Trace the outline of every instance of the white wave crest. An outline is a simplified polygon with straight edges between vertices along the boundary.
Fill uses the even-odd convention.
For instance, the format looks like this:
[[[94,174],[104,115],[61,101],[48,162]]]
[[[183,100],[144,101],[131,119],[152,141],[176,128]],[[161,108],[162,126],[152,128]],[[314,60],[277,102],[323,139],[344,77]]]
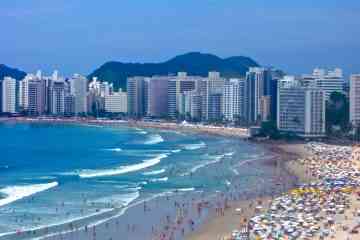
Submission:
[[[234,152],[228,152],[230,153],[226,153],[223,155],[228,156],[232,156],[236,153]]]
[[[171,150],[172,153],[177,153],[181,152],[181,149],[174,149],[176,150]]]
[[[157,144],[163,142],[164,142],[164,140],[161,135],[157,134],[153,134],[148,137],[150,138],[143,143],[147,145],[152,145]]]
[[[184,188],[176,189],[176,191],[181,192],[195,191],[194,190],[196,189],[193,187],[191,188]]]
[[[206,144],[204,142],[200,142],[200,143],[193,144],[189,144],[183,145],[184,149],[189,150],[195,150],[200,149],[206,147]]]
[[[159,178],[149,180],[152,182],[167,182],[168,181],[168,177],[162,177],[164,178]]]
[[[104,177],[118,175],[124,174],[126,173],[138,171],[156,165],[161,162],[161,159],[165,158],[169,155],[165,154],[160,154],[160,155],[154,158],[147,160],[146,160],[141,163],[126,166],[122,166],[117,168],[112,169],[96,170],[84,170],[79,173],[79,177],[82,178],[87,178]]]
[[[221,159],[225,156],[223,155],[218,155],[213,157],[214,160],[208,161],[203,162],[198,165],[197,165],[192,168],[191,168],[190,172],[187,173],[182,175],[182,176],[189,175],[193,173],[194,173],[200,169],[205,167],[209,165],[215,164],[221,161]]]
[[[0,199],[0,206],[3,206],[11,203],[16,201],[43,191],[45,191],[51,188],[58,186],[58,182],[50,182],[52,183],[43,184],[39,184],[20,186],[11,186],[1,189],[0,188],[0,192],[6,195],[4,199]]]
[[[122,200],[121,198],[121,203],[123,206],[127,206],[132,202],[138,198],[139,198],[140,194],[139,191],[135,191],[137,192],[127,193],[129,194],[124,194],[121,196]]]
[[[111,151],[116,152],[120,152],[123,150],[120,148],[108,148],[110,149],[105,149],[105,151]]]
[[[148,171],[150,172],[144,172],[143,175],[147,176],[158,175],[163,173],[167,170],[163,169],[159,169],[161,170]]]

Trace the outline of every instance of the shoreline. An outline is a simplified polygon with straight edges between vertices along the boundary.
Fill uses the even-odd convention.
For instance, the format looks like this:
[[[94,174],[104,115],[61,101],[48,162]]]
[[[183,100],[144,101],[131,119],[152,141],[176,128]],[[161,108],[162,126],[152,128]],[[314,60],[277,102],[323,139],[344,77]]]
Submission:
[[[128,121],[124,120],[101,120],[85,118],[38,118],[16,117],[13,118],[0,118],[0,123],[37,123],[60,124],[76,124],[104,126],[114,127],[121,126],[126,126],[134,128],[150,128],[154,129],[167,130],[178,131],[188,133],[197,133],[213,135],[221,136],[226,137],[234,137],[238,138],[245,139],[249,137],[247,128],[223,127],[215,126],[211,125],[193,124],[182,124],[170,122],[154,122],[136,121],[132,120]]]
[[[308,156],[303,143],[283,143],[283,145],[278,145],[279,142],[270,142],[264,143],[258,143],[274,154],[277,154],[280,158],[277,162],[273,162],[268,164],[280,164],[280,170],[286,171],[286,175],[290,178],[294,177],[294,183],[287,187],[284,187],[279,193],[261,196],[251,199],[235,201],[231,203],[229,208],[225,212],[223,216],[217,216],[213,214],[198,230],[185,237],[186,240],[209,240],[230,239],[233,230],[247,229],[247,222],[256,212],[256,203],[262,203],[266,209],[273,198],[287,192],[291,187],[307,178],[305,170],[297,160],[304,157]]]
[[[183,126],[176,124],[163,123],[163,124],[156,123],[138,122],[114,121],[93,121],[79,121],[78,119],[62,120],[54,121],[51,119],[9,119],[11,120],[0,121],[1,122],[18,122],[33,123],[78,124],[88,124],[112,126],[125,126],[137,128],[147,128],[185,132],[190,132],[193,134],[206,134],[225,137],[235,137],[243,140],[247,137],[243,128],[238,133],[231,128],[211,127],[196,126],[195,128],[193,125]],[[179,239],[196,240],[200,240],[204,239],[209,240],[219,238],[201,238],[204,234],[203,229],[213,229],[212,224],[216,223],[223,220],[220,216],[214,217],[214,209],[208,208],[208,216],[201,221],[195,230],[185,234]],[[274,163],[274,158],[281,156],[281,168],[285,170],[283,162],[291,162],[297,155],[287,152],[282,148],[270,142],[251,142],[263,147],[274,155],[271,160],[265,160],[263,164],[277,165],[279,162]],[[272,197],[261,192],[249,193],[250,196],[242,196],[243,199],[239,200],[230,201],[230,207],[224,207],[224,216],[233,213],[234,208],[241,208],[246,209],[246,206],[258,201],[268,201]],[[52,239],[52,237],[61,234],[62,230],[49,235],[43,235],[38,239]],[[129,210],[132,206],[129,205],[120,216],[112,216],[115,218],[120,218],[124,215],[128,214]],[[65,233],[64,240],[71,237],[66,235],[72,235],[73,231],[69,231]],[[292,173],[286,172],[284,178],[293,178]],[[98,225],[98,229],[106,229],[106,224],[102,224]],[[224,234],[228,234],[231,232],[224,229],[220,235]],[[244,214],[248,220],[251,216],[250,211],[248,214]],[[285,190],[283,189],[278,189],[279,194]],[[100,235],[100,239],[105,239],[105,238]],[[80,239],[84,239],[87,237],[80,237]],[[70,223],[66,222],[64,226]],[[254,194],[256,196],[249,197]],[[40,230],[45,230],[46,227]],[[19,239],[18,236],[14,239]],[[278,186],[274,186],[276,189]]]

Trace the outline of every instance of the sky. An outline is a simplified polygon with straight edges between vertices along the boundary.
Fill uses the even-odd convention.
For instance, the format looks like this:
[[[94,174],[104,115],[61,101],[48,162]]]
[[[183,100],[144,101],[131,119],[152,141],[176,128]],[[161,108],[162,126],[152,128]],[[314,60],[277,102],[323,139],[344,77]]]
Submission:
[[[273,66],[292,74],[310,73],[314,67],[342,67],[346,73],[360,73],[360,0],[304,0],[300,1],[278,0],[110,0],[100,1],[78,0],[0,0],[0,62],[27,72],[33,72],[39,69],[49,73],[56,69],[66,76],[75,73],[88,74],[107,61],[140,62],[161,62],[180,54],[193,51],[215,54],[223,58],[233,56],[249,56],[263,66]]]

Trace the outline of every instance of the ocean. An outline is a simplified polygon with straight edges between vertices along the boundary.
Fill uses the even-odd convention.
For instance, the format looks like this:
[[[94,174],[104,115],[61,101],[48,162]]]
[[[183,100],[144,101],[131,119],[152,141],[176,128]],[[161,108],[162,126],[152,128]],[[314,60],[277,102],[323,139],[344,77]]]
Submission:
[[[237,183],[244,191],[257,185],[261,179],[269,179],[272,175],[270,168],[256,163],[258,159],[266,157],[266,151],[259,146],[234,138],[228,138],[163,130],[130,128],[125,126],[116,128],[99,126],[68,124],[18,123],[1,123],[0,131],[0,236],[4,233],[62,223],[72,220],[100,214],[113,209],[121,209],[137,202],[173,193],[201,192],[207,195],[230,188],[234,179],[241,179]]]

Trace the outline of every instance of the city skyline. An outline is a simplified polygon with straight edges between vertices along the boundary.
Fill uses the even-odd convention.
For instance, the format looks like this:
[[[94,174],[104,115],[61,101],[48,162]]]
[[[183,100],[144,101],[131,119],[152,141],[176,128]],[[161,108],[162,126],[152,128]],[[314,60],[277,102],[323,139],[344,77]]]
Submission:
[[[5,33],[2,38],[3,43],[0,47],[2,54],[2,63],[30,72],[43,68],[45,72],[60,68],[66,76],[76,72],[87,75],[104,63],[111,60],[126,62],[162,62],[176,55],[191,51],[197,51],[213,53],[221,57],[240,55],[249,56],[264,66],[272,65],[289,73],[299,74],[310,71],[314,66],[330,68],[339,67],[343,69],[346,76],[357,71],[360,67],[356,57],[360,50],[356,40],[360,33],[357,13],[360,5],[357,1],[342,2],[340,7],[335,1],[303,1],[299,3],[289,3],[279,0],[268,3],[261,1],[246,1],[241,3],[234,1],[204,1],[197,3],[186,1],[177,2],[159,1],[137,3],[128,1],[122,2],[108,1],[107,5],[80,1],[67,2],[58,0],[49,2],[40,0],[31,2],[7,1],[2,2],[4,11],[0,15],[0,25]],[[73,12],[77,13],[76,24],[71,21]]]

